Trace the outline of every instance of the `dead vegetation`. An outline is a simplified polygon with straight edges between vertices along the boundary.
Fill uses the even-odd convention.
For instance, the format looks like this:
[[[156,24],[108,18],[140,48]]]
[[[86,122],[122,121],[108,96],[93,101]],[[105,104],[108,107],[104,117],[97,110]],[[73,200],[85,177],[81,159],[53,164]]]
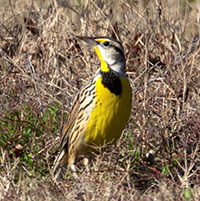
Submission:
[[[0,200],[200,200],[200,195],[199,181],[200,177],[199,139],[200,131],[200,75],[199,71],[200,55],[199,25],[200,13],[198,1],[103,1],[47,1],[7,1],[1,0],[0,5],[0,144],[1,151],[0,156],[1,165],[0,172]],[[54,159],[61,131],[74,98],[81,86],[91,79],[99,66],[99,62],[91,49],[76,39],[75,35],[98,36],[111,36],[115,33],[120,38],[126,51],[127,67],[127,73],[133,89],[133,106],[130,121],[123,135],[117,144],[98,155],[93,157],[91,164],[92,176],[88,176],[80,162],[78,161],[80,180],[75,179],[70,171],[66,172],[65,179],[59,182],[55,182],[51,174],[50,168]]]

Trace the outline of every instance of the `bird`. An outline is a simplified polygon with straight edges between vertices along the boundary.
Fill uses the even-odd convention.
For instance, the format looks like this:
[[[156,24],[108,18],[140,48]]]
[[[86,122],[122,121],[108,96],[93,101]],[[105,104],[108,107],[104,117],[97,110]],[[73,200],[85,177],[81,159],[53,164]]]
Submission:
[[[111,145],[120,137],[130,117],[132,102],[132,91],[129,80],[126,75],[126,65],[124,49],[121,42],[113,38],[107,37],[95,37],[77,36],[77,38],[87,43],[91,47],[93,47],[100,61],[100,66],[91,81],[81,88],[73,104],[66,124],[63,128],[60,145],[60,151],[54,162],[52,169],[56,179],[61,173],[63,168],[70,166],[72,171],[76,174],[76,169],[75,162],[80,155],[89,154],[92,152],[96,152],[97,148],[106,145]],[[88,166],[86,165],[87,170],[89,170]]]

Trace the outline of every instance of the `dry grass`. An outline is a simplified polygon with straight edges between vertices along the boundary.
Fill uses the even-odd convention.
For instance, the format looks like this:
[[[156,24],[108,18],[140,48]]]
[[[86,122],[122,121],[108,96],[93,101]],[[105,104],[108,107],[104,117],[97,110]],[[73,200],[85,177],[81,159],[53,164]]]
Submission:
[[[0,0],[0,7],[0,146],[1,150],[0,155],[1,166],[0,171],[0,200],[200,200],[200,189],[199,185],[200,173],[199,141],[200,133],[200,53],[199,27],[200,15],[200,4],[196,1],[148,1],[83,1],[47,1],[8,1]],[[127,73],[133,89],[133,106],[130,121],[121,139],[104,153],[96,156],[91,160],[92,174],[89,178],[80,160],[79,165],[80,180],[75,179],[70,171],[66,172],[65,178],[59,182],[55,182],[51,174],[50,169],[55,156],[60,134],[75,94],[79,91],[81,86],[91,79],[100,64],[93,51],[76,39],[74,35],[101,36],[112,36],[113,32],[118,33],[126,51],[127,67]]]

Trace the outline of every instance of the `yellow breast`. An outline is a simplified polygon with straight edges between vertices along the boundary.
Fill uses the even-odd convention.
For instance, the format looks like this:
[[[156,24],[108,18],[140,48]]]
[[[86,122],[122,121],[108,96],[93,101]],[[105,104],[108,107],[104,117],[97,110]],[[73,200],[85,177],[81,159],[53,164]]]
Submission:
[[[121,94],[117,95],[111,93],[109,89],[105,87],[102,83],[102,79],[100,76],[95,83],[96,87],[96,93],[95,108],[91,114],[85,134],[85,143],[91,145],[102,146],[109,143],[112,143],[120,137],[122,132],[125,127],[130,116],[131,108],[132,97],[131,88],[128,80],[121,76],[120,78],[122,85],[122,90]]]

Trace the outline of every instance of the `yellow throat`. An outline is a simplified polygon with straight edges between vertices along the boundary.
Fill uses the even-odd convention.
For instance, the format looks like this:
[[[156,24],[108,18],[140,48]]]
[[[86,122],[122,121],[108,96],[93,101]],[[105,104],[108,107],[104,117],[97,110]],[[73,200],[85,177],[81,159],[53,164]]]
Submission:
[[[101,62],[101,70],[104,72],[108,72],[109,70],[107,63],[104,61],[99,49],[95,46],[94,47],[95,51]]]

